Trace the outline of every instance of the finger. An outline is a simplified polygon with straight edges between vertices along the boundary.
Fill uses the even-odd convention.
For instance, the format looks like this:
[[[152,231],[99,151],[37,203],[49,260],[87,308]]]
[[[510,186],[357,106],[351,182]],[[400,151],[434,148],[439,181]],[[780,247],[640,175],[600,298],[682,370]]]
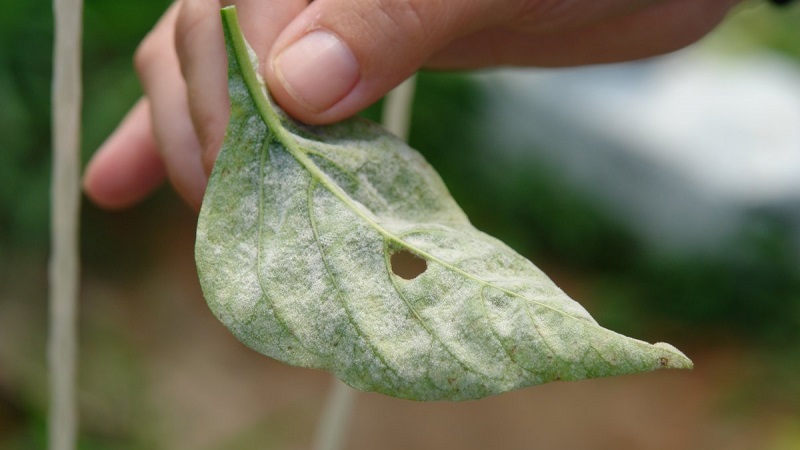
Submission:
[[[185,83],[180,72],[179,63],[174,44],[174,29],[177,16],[179,3],[175,3],[165,14],[156,26],[143,41],[136,53],[135,64],[143,89],[150,105],[153,131],[170,179],[179,195],[194,209],[199,210],[207,182],[207,178],[201,162],[201,148],[191,120]]]
[[[654,56],[679,49],[696,41],[709,32],[739,0],[714,1],[674,0],[623,16],[606,20],[577,29],[550,33],[530,33],[508,30],[489,30],[458,39],[431,57],[425,67],[437,69],[461,69],[503,65],[536,66],[565,66],[617,62]]]
[[[229,114],[229,101],[226,86],[226,58],[218,2],[202,0],[184,0],[175,25],[175,47],[180,64],[181,73],[185,83],[188,105],[193,126],[201,148],[201,159],[207,176],[210,173],[222,142]]]
[[[434,53],[459,37],[493,27],[518,27],[535,29],[541,32],[555,28],[568,28],[639,9],[666,0],[510,0],[499,2],[492,0],[401,0],[395,1],[315,0],[281,34],[271,52],[269,65],[265,67],[265,77],[272,93],[284,109],[294,116],[311,123],[331,122],[351,115],[375,101],[415,71]]]
[[[429,0],[379,1],[344,0],[315,0],[281,33],[270,54],[270,64],[265,67],[265,76],[272,93],[283,108],[299,119],[312,123],[332,122],[353,114],[376,100],[411,74],[437,49],[456,35],[507,20],[511,13],[509,9],[518,2],[502,2],[503,7],[497,6],[493,0],[465,0],[457,1]]]
[[[185,0],[181,9],[176,25],[175,43],[183,77],[187,85],[189,106],[193,123],[202,149],[204,169],[209,175],[220,149],[229,115],[229,101],[226,86],[226,57],[218,2],[203,0]],[[279,33],[306,5],[306,0],[238,0],[236,4],[243,32],[256,53],[264,60]]]
[[[312,0],[224,0],[227,2],[235,4],[238,11],[238,16],[243,33],[256,54],[258,55],[261,65],[264,66],[270,51],[276,40],[286,26],[300,14]]]
[[[522,6],[513,16],[507,25],[512,29],[541,33],[548,32],[571,30],[608,19],[623,16],[670,0],[528,0],[521,2]]]
[[[104,208],[117,209],[128,207],[142,200],[161,184],[165,177],[165,169],[154,140],[151,125],[148,101],[140,99],[112,134],[94,155],[86,168],[83,181],[84,190],[93,202]]]

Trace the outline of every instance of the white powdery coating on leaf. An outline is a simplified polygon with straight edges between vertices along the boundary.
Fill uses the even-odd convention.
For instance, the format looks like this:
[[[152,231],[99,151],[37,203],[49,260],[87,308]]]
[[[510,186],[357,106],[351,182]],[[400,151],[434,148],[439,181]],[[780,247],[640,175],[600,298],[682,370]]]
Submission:
[[[213,172],[198,224],[197,264],[203,290],[213,311],[239,339],[260,352],[292,364],[329,370],[354,387],[412,399],[470,399],[551,381],[630,373],[669,367],[691,367],[691,361],[667,343],[652,345],[601,328],[582,306],[570,299],[530,262],[499,241],[473,228],[447,191],[439,176],[418,153],[376,126],[356,119],[328,127],[312,127],[293,122],[265,96],[262,85],[247,88],[239,69],[233,61],[230,76],[232,111],[225,144]],[[402,250],[425,260],[425,270],[409,281],[393,273],[391,255]],[[229,60],[236,55],[229,45]],[[268,109],[259,113],[257,103]]]

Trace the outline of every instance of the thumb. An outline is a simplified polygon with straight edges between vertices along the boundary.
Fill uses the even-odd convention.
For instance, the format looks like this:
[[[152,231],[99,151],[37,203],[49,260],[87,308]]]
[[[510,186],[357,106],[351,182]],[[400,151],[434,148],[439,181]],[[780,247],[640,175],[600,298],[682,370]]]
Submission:
[[[315,0],[284,29],[273,45],[264,74],[272,95],[289,114],[308,123],[327,123],[340,120],[356,113],[378,99],[413,73],[435,52],[460,35],[501,22],[505,12],[491,0],[397,0],[375,1],[353,0]],[[514,4],[519,2],[498,2],[503,5]]]

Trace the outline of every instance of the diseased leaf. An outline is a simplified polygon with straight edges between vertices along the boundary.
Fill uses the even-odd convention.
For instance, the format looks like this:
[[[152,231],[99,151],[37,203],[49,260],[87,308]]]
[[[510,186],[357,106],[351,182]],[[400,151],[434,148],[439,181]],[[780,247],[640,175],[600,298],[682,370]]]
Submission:
[[[222,10],[229,60],[230,121],[225,142],[213,172],[199,219],[196,249],[197,268],[205,296],[215,315],[243,342],[257,351],[290,364],[327,370],[355,388],[416,400],[472,399],[555,380],[572,380],[669,368],[690,368],[692,362],[672,346],[635,340],[600,327],[588,313],[553,284],[540,270],[501,242],[475,229],[449,194],[441,179],[419,154],[375,124],[357,118],[326,127],[304,125],[289,118],[271,101],[256,71],[257,60],[241,35],[234,8]]]

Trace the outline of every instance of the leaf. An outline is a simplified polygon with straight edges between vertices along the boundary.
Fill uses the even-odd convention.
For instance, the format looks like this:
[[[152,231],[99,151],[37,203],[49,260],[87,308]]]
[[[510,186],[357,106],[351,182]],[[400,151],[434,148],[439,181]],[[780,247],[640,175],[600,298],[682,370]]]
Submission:
[[[228,49],[231,116],[224,144],[210,180],[198,224],[196,251],[198,274],[210,308],[238,339],[255,350],[290,364],[327,370],[355,388],[416,400],[472,399],[555,380],[572,380],[669,368],[691,368],[690,360],[669,344],[649,344],[601,328],[588,313],[553,284],[537,267],[501,242],[475,229],[449,194],[439,176],[418,153],[376,125],[359,118],[324,127],[303,125],[291,119],[274,104],[257,74],[257,60],[241,34],[234,8],[225,8],[222,14]]]

